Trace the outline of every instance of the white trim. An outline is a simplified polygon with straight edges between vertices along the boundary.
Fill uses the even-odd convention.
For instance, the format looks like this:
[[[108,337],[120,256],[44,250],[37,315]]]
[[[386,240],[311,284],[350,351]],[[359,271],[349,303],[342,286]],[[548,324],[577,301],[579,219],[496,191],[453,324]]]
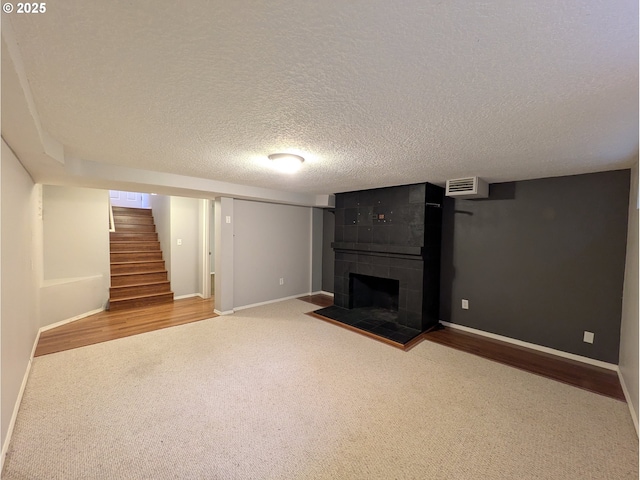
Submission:
[[[618,367],[617,365],[566,352],[519,340],[464,326],[443,321],[439,321],[445,326],[494,339],[539,351],[588,364],[596,366],[610,370],[617,371]]]
[[[314,215],[313,208],[309,208],[309,231],[310,235],[309,240],[309,275],[309,291],[313,290],[313,280],[314,246]]]
[[[49,330],[69,323],[83,318],[103,312],[105,309],[104,307],[102,308],[96,309],[70,318],[65,320],[60,321],[40,328],[38,334]]]
[[[194,293],[192,294],[188,294],[175,297],[174,296],[174,300],[178,300],[195,297],[199,297],[204,299],[204,296],[200,293]]]
[[[620,383],[628,406],[637,435],[638,436],[639,427],[637,413],[635,412],[633,404],[623,376],[619,368],[618,367],[617,371]]]
[[[334,293],[329,292],[321,290],[321,291],[313,293],[316,294],[321,294],[326,295],[332,297],[334,297]]]
[[[235,313],[235,311],[233,310],[224,311],[220,311],[216,309],[214,309],[214,313],[220,316],[230,315]]]
[[[234,311],[242,310],[251,308],[279,302],[293,299],[297,299],[302,296],[310,295],[310,293],[303,293],[295,295],[262,302],[236,307],[234,307]]]
[[[32,363],[39,340],[42,329],[39,329],[36,336],[22,382],[14,407],[13,412],[9,424],[7,432],[0,456],[0,472],[3,469],[4,463],[15,425],[22,400],[26,387]]]
[[[81,277],[70,277],[58,278],[54,279],[42,280],[40,287],[42,288],[46,288],[54,286],[67,284],[85,281],[93,279],[103,278],[104,277],[103,273],[98,275],[94,275]]]
[[[211,204],[208,199],[199,199],[199,212],[200,216],[198,224],[199,229],[202,229],[199,241],[201,241],[200,247],[201,263],[199,272],[202,290],[199,295],[204,299],[211,298],[211,275],[209,271],[211,270],[210,239],[210,219],[211,215],[210,208]]]
[[[41,333],[43,330],[42,328],[38,330],[30,356],[30,358],[29,362],[31,362],[35,356],[35,352],[38,344]]]

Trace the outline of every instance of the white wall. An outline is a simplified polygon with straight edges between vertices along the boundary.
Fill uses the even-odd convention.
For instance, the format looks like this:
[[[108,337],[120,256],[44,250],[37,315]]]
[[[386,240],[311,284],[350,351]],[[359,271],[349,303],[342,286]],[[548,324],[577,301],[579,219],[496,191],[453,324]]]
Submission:
[[[239,200],[235,200],[233,209],[234,213],[234,307],[240,307],[291,296],[310,293],[311,267],[311,219],[310,208]],[[284,285],[279,285],[279,278],[284,278]]]
[[[39,326],[43,327],[76,317],[98,312],[104,309],[109,296],[109,276],[100,275],[86,277],[62,279],[55,281],[48,280],[40,283],[39,322]]]
[[[47,186],[42,187],[42,221],[43,275],[40,300],[40,325],[44,326],[82,314],[103,308],[109,296],[110,274],[109,251],[109,192],[104,190],[73,187]]]
[[[200,256],[202,247],[200,229],[200,199],[181,197],[172,197],[154,194],[151,198],[151,206],[156,227],[171,285],[175,297],[198,294],[202,293],[200,273],[203,266],[203,262]],[[182,244],[178,246],[178,238]]]
[[[234,199],[225,197],[220,197],[215,200],[214,210],[215,208],[214,218],[216,223],[214,235],[215,237],[215,266],[216,270],[215,279],[215,292],[214,296],[215,304],[215,312],[219,314],[233,313],[234,303],[234,224],[235,220],[234,209]]]
[[[108,191],[95,189],[44,185],[43,190],[43,224],[44,280],[81,277],[99,274],[109,274],[109,200]]]
[[[172,246],[171,237],[171,197],[162,195],[152,195],[150,202],[151,206],[159,242],[163,253],[163,257],[168,274],[168,277],[171,282],[171,250]]]
[[[627,245],[623,297],[622,317],[620,342],[619,369],[629,398],[635,425],[638,431],[639,396],[638,392],[639,388],[639,283],[639,197],[638,182],[639,170],[637,161],[632,170],[629,209],[629,218],[627,236]]]
[[[37,309],[38,295],[33,258],[35,235],[34,220],[38,203],[37,191],[31,178],[10,149],[3,140],[1,153],[0,188],[1,219],[0,228],[0,286],[1,356],[1,424],[0,428],[3,450],[5,452],[7,434],[16,403],[29,362],[31,353],[38,329]]]
[[[199,233],[199,214],[200,208],[198,199],[182,197],[171,197],[171,287],[176,297],[200,293],[199,283],[199,269],[202,265],[199,256],[200,243],[201,239]],[[178,240],[181,240],[181,245],[178,245]]]
[[[211,271],[210,246],[211,242],[210,238],[211,232],[210,224],[211,218],[211,200],[202,199],[198,201],[198,237],[197,241],[198,245],[198,291],[201,296],[206,299],[211,297]]]
[[[215,201],[210,201],[210,224],[209,222],[210,230],[210,237],[209,235],[210,243],[209,249],[210,253],[210,273],[215,273],[215,229],[216,225],[215,214]]]

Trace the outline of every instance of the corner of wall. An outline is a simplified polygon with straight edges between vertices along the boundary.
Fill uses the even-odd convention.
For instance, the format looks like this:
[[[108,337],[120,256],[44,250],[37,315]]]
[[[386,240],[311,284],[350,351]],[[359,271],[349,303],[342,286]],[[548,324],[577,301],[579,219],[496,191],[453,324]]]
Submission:
[[[2,453],[6,451],[28,373],[34,344],[37,339],[38,326],[37,305],[38,298],[37,275],[35,267],[34,250],[37,246],[37,233],[33,217],[37,215],[39,190],[28,173],[3,139],[2,144],[2,171],[0,192],[2,206],[10,206],[10,208],[2,208],[2,225],[1,248],[2,262],[0,275],[5,280],[1,286],[1,326],[2,332],[1,399],[0,426],[2,446]]]
[[[639,258],[639,217],[640,197],[638,185],[640,173],[637,160],[631,171],[631,186],[630,190],[628,222],[626,255],[622,304],[622,313],[620,337],[619,362],[619,375],[635,427],[638,434],[639,394]]]

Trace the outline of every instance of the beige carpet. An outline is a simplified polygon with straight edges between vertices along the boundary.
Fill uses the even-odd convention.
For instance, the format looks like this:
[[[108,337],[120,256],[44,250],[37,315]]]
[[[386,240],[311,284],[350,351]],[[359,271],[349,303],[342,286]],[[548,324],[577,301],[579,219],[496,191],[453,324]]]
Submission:
[[[302,314],[315,308],[304,301],[292,300],[216,318],[37,358],[35,359],[3,472],[3,479],[489,479],[638,479],[638,442],[627,407],[623,403],[426,341],[407,353]]]

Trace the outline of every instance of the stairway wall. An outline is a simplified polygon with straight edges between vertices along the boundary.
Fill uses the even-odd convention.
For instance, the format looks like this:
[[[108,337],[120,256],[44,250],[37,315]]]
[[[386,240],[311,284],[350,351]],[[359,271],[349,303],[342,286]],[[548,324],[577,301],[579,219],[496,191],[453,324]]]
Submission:
[[[53,280],[100,275],[109,275],[109,239],[106,227],[109,221],[109,200],[108,191],[95,189],[44,185],[43,190],[43,258],[44,280]]]
[[[36,216],[38,190],[31,178],[6,143],[2,139],[1,212],[1,251],[0,258],[2,283],[0,292],[1,302],[1,358],[0,387],[1,396],[0,435],[4,452],[6,445],[7,435],[25,373],[29,364],[30,355],[39,327],[37,323],[37,280],[32,268],[35,256],[34,239],[35,235],[33,220]]]
[[[199,218],[199,199],[172,196],[171,201],[171,236],[172,246],[171,251],[172,277],[172,286],[176,296],[189,295],[199,293],[198,277],[199,257],[199,236],[198,232]],[[177,245],[178,238],[182,241],[182,245]]]
[[[155,195],[151,196],[150,203],[152,209],[157,232],[165,263],[165,267],[168,273],[169,280],[172,281],[172,271],[171,252],[172,248],[171,235],[171,196]]]
[[[42,212],[41,227],[42,245],[41,270],[39,282],[39,326],[45,326],[99,309],[103,308],[109,295],[110,270],[108,225],[109,213],[109,198],[108,191],[95,189],[43,185],[42,190]]]
[[[198,253],[201,240],[199,233],[199,200],[194,198],[155,195],[150,199],[159,239],[164,256],[172,288],[176,297],[191,295],[202,294],[199,284],[199,271],[201,267]],[[178,238],[182,240],[182,245],[177,245]]]

